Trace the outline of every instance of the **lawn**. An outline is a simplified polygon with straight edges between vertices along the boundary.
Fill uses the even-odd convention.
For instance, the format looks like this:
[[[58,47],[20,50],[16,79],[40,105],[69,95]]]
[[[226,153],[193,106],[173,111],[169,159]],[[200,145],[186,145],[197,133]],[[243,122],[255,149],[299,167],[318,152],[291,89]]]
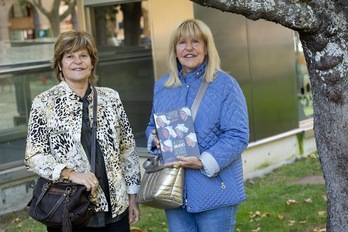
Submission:
[[[247,200],[240,205],[237,217],[236,232],[325,232],[326,214],[326,203],[325,188],[324,184],[304,183],[299,182],[303,177],[316,175],[321,177],[322,173],[318,159],[315,155],[311,155],[305,158],[302,158],[291,164],[284,166],[265,176],[245,181],[246,186]],[[45,227],[28,217],[25,211],[22,211],[0,216],[0,232],[38,232],[45,231]],[[167,231],[166,221],[164,213],[162,210],[141,206],[141,210],[142,220],[132,227],[132,231],[137,232],[160,232]]]

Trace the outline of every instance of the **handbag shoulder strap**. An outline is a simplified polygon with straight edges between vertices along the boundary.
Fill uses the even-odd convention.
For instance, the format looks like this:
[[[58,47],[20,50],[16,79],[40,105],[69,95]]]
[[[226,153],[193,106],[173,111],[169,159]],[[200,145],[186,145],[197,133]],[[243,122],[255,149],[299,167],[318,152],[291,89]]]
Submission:
[[[92,85],[93,93],[93,121],[92,126],[91,151],[91,170],[94,174],[95,173],[95,169],[96,153],[96,136],[97,118],[97,92],[95,87],[93,86]]]
[[[191,108],[191,112],[193,121],[194,121],[198,110],[198,108],[203,97],[208,86],[208,83],[204,80],[202,80],[201,84],[195,98]]]

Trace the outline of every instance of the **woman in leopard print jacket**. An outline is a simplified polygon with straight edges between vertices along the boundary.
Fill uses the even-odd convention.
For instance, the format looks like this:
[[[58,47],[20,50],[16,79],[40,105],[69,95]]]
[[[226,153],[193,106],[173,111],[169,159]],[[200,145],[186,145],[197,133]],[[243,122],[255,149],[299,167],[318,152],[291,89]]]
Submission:
[[[94,174],[90,172],[91,168],[89,160],[90,156],[91,124],[93,116],[93,86],[97,78],[93,71],[98,59],[98,54],[93,37],[89,33],[81,31],[68,31],[60,34],[54,48],[53,68],[57,73],[59,84],[40,94],[34,99],[29,120],[25,162],[28,169],[42,177],[56,182],[63,178],[74,183],[85,185],[88,191],[92,191],[93,210],[97,212],[86,227],[77,231],[98,231],[102,228],[106,231],[129,231],[129,225],[137,222],[139,218],[139,207],[135,199],[139,189],[140,177],[139,157],[135,147],[135,141],[129,122],[118,93],[110,88],[95,87],[98,96],[97,111],[97,137],[96,170]],[[60,228],[48,228],[47,231],[60,231]]]

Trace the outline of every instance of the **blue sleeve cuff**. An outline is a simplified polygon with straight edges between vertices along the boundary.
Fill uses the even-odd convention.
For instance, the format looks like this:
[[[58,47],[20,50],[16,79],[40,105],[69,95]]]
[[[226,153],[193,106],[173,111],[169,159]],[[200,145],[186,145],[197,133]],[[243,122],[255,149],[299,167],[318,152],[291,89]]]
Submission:
[[[203,164],[203,168],[201,170],[202,173],[208,177],[212,177],[217,176],[217,175],[220,171],[220,168],[216,160],[211,154],[207,152],[203,152],[199,158]]]

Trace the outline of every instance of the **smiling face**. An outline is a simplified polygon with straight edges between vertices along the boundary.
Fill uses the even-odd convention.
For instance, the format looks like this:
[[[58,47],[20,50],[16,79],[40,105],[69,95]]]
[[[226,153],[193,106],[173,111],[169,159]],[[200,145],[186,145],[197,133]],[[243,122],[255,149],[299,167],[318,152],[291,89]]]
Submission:
[[[161,117],[157,117],[156,120],[156,122],[159,128],[160,127],[161,128],[162,126],[163,128],[165,124],[164,123],[162,118]]]
[[[187,137],[186,138],[186,142],[188,146],[193,147],[194,147],[195,143],[191,138]]]
[[[179,113],[182,120],[186,121],[187,119],[187,115],[185,111],[181,110]]]
[[[184,135],[182,130],[178,128],[175,129],[175,130],[177,134],[177,135],[179,138],[183,138],[183,134]]]
[[[165,139],[169,139],[170,137],[169,131],[167,129],[163,129],[162,132],[162,134]]]
[[[175,52],[178,59],[182,66],[184,72],[187,73],[192,71],[197,68],[200,64],[202,64],[205,58],[207,52],[206,51],[206,45],[203,39],[195,37],[186,37],[188,38],[181,37],[178,41],[175,48]]]
[[[67,83],[73,83],[71,82],[78,83],[88,83],[88,80],[91,74],[93,67],[91,62],[91,58],[86,48],[73,52],[67,53],[65,53],[61,62],[63,75]]]

